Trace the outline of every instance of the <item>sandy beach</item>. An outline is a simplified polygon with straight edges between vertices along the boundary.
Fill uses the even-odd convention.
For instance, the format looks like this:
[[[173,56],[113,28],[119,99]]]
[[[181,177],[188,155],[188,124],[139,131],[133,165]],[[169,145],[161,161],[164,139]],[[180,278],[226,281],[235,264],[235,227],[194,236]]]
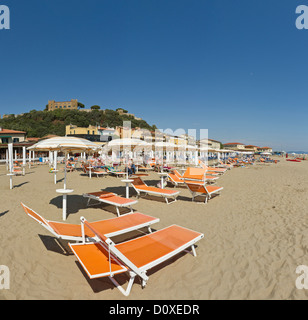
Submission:
[[[234,168],[219,178],[217,185],[224,187],[220,196],[213,198],[205,205],[201,203],[192,203],[189,191],[185,188],[176,188],[181,191],[177,202],[168,205],[161,199],[141,198],[133,208],[137,211],[159,218],[160,222],[152,226],[156,230],[175,224],[204,233],[204,238],[197,243],[197,257],[187,254],[181,254],[159,267],[149,271],[150,280],[145,288],[141,288],[140,281],[136,279],[129,297],[124,297],[112,284],[108,278],[89,280],[69,248],[67,241],[60,241],[61,247],[50,233],[26,215],[20,204],[22,202],[49,220],[62,221],[62,197],[54,191],[63,186],[63,169],[59,173],[57,186],[53,181],[53,174],[49,173],[47,165],[36,166],[26,170],[26,176],[14,177],[14,190],[9,190],[9,179],[6,175],[5,165],[0,167],[1,186],[0,221],[0,265],[7,265],[10,270],[10,290],[0,290],[0,299],[150,299],[308,299],[308,290],[298,290],[294,284],[298,275],[295,272],[297,265],[308,265],[307,251],[308,247],[307,216],[308,200],[308,160],[297,163],[287,162],[281,157],[278,164],[258,164],[245,168]],[[68,174],[68,187],[75,190],[68,198],[68,217],[66,222],[78,224],[82,215],[91,222],[116,216],[115,208],[106,206],[86,207],[87,200],[82,197],[82,193],[98,191],[102,189],[112,191],[125,196],[125,187],[121,179],[114,177],[94,177],[90,179],[79,170]],[[156,185],[160,179],[157,173],[152,172],[144,179],[150,185]],[[136,198],[136,193],[130,187],[130,196]],[[117,279],[124,282],[128,279],[122,275]]]

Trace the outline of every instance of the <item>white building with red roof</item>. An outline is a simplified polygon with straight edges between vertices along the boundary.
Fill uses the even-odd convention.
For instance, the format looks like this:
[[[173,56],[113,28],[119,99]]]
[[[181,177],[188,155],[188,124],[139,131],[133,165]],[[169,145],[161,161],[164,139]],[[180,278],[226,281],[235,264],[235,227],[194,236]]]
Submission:
[[[26,132],[22,131],[18,131],[9,129],[5,129],[0,127],[0,142],[1,144],[16,143],[24,142],[26,139]]]

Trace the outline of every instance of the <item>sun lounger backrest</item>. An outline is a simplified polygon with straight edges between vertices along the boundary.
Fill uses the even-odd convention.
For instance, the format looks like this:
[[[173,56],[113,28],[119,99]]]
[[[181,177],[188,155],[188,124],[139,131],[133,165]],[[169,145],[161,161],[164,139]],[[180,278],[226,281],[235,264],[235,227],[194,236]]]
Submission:
[[[187,187],[193,192],[206,193],[207,193],[207,190],[206,190],[204,185],[197,184],[191,183],[186,182]]]
[[[205,168],[205,164],[200,160],[198,160],[199,165],[203,168]]]
[[[139,186],[139,187],[143,186],[147,186],[146,185],[143,180],[139,177],[133,177],[130,179],[135,180],[131,183],[135,186]]]
[[[27,214],[28,215],[32,218],[41,223],[42,224],[46,225],[44,226],[49,226],[48,221],[44,219],[44,218],[28,207],[26,206],[22,203],[21,204]]]
[[[180,179],[177,175],[173,173],[169,173],[168,175],[170,178],[171,179],[176,182],[182,182],[184,181]]]
[[[198,168],[188,167],[185,172],[183,176],[183,178],[187,179],[191,179],[204,180],[204,177],[206,173],[206,170],[203,168]]]
[[[182,175],[175,169],[174,168],[173,172],[178,178],[182,178]]]
[[[82,164],[82,168],[85,174],[86,173],[87,173],[88,168],[87,168],[85,164]]]

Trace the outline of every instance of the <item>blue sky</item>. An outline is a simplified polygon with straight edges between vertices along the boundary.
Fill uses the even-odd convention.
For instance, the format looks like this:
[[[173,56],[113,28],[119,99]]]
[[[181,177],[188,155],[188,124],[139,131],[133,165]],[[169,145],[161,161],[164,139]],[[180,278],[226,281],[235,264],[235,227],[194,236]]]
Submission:
[[[2,4],[9,6],[11,13],[11,30],[0,30],[0,113],[22,113],[32,109],[43,110],[49,99],[62,101],[76,98],[88,107],[97,104],[104,108],[122,107],[162,129],[209,129],[209,137],[224,142],[240,142],[262,146],[268,145],[277,150],[308,150],[308,93],[308,30],[299,30],[295,28],[296,7],[307,2],[292,0],[207,0],[85,0],[31,0],[23,1],[3,0]]]

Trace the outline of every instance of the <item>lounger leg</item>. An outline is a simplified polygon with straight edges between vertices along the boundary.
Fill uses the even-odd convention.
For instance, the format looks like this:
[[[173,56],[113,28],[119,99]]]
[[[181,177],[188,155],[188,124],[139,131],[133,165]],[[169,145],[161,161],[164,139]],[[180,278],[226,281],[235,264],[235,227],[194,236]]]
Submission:
[[[168,201],[168,199],[169,198],[165,197],[165,200],[167,204],[170,204],[177,201],[176,197],[173,197],[173,201]]]
[[[116,287],[123,295],[127,296],[129,295],[133,285],[136,274],[132,272],[130,272],[130,279],[126,289],[125,291],[123,288],[113,277],[109,276],[109,278]]]
[[[119,217],[120,215],[119,209],[116,205],[117,216]]]
[[[192,244],[191,249],[192,250],[186,249],[182,251],[189,254],[190,254],[196,257],[196,252],[194,247]]]
[[[89,198],[88,197],[87,206],[88,207],[91,199]]]
[[[192,248],[192,252],[195,257],[197,256],[196,252],[195,247],[193,244],[191,247]]]
[[[193,192],[192,195],[192,201],[194,201],[195,196],[195,192]]]
[[[142,280],[142,285],[141,283],[142,288],[146,288],[145,287],[147,283],[148,282],[143,279]],[[146,272],[145,273],[146,275]]]

